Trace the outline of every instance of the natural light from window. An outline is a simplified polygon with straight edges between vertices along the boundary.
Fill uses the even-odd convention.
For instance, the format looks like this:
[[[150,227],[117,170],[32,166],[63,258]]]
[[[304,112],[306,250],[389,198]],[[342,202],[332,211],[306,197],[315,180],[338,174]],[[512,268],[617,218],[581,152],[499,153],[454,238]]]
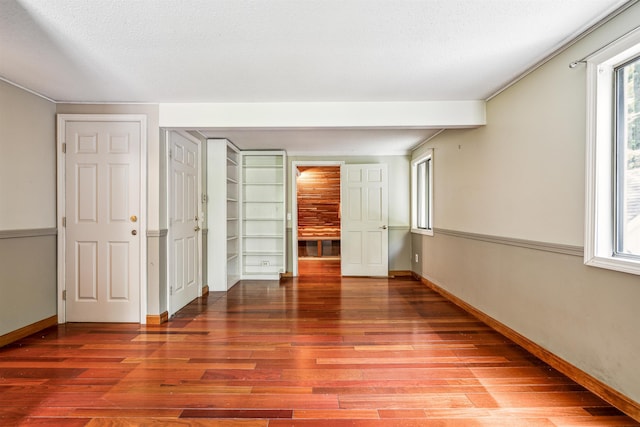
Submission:
[[[433,150],[429,149],[426,153],[420,156],[412,161],[412,232],[429,235],[433,235]]]
[[[640,275],[640,28],[609,44],[587,58],[588,97],[587,105],[588,115],[587,140],[585,242],[585,264]]]
[[[634,58],[632,62],[616,68],[617,127],[616,131],[617,201],[617,233],[616,252],[620,255],[629,255],[640,256],[640,58]]]

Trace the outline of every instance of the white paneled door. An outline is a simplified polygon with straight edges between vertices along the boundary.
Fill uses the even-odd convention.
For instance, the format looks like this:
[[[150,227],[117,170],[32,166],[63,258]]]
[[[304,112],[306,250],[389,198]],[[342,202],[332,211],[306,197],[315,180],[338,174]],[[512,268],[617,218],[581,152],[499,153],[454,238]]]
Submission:
[[[199,159],[198,146],[195,142],[176,132],[171,131],[170,136],[170,159],[169,220],[170,224],[169,235],[170,244],[169,253],[169,289],[170,295],[169,314],[171,315],[199,296],[201,277],[200,271],[199,208]]]
[[[341,262],[342,276],[388,276],[388,180],[386,164],[361,164],[359,165],[341,165],[342,201],[342,224],[341,241],[342,247]]]
[[[144,234],[140,227],[140,162],[141,122],[76,121],[66,120],[64,124],[64,141],[66,145],[64,165],[65,176],[64,195],[65,222],[64,255],[65,308],[66,322],[140,322],[140,274],[141,262],[140,247]]]

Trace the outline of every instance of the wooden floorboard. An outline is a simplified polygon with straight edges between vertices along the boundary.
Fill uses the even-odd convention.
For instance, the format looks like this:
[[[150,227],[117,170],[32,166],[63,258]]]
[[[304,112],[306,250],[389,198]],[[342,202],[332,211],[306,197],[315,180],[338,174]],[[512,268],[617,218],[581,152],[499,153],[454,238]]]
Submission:
[[[49,328],[0,349],[0,426],[37,425],[65,426],[174,425],[249,427],[320,426],[410,426],[433,427],[488,426],[640,426],[636,422],[413,279],[342,278],[328,275],[310,275],[278,282],[242,281],[226,294],[214,293],[187,306],[163,325],[109,324],[68,324]]]

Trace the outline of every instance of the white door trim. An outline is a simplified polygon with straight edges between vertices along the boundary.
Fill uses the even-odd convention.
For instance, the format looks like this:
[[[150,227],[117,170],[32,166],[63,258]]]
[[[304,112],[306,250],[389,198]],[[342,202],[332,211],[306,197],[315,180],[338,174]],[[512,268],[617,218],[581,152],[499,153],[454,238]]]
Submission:
[[[297,194],[297,185],[296,181],[297,175],[297,166],[336,166],[340,167],[345,164],[345,161],[292,161],[291,172],[291,218],[292,266],[292,275],[297,278],[298,274],[298,237],[297,232],[298,224],[297,211],[298,213]],[[340,187],[342,192],[342,175],[341,177]]]
[[[65,187],[65,157],[63,153],[63,146],[66,142],[66,121],[139,122],[141,131],[140,140],[140,229],[141,234],[140,255],[140,324],[146,323],[147,305],[147,246],[146,241],[147,231],[147,115],[119,114],[57,114],[57,141],[56,145],[57,161],[57,271],[57,301],[58,323],[66,323],[66,307],[64,297],[65,289],[65,269],[66,261],[65,257],[66,235],[63,220],[66,216],[65,207],[66,200]]]
[[[172,228],[170,223],[171,215],[171,208],[170,204],[171,196],[170,192],[172,187],[171,182],[171,170],[172,166],[171,159],[169,155],[172,143],[171,134],[173,132],[196,144],[198,148],[197,175],[198,213],[200,231],[197,235],[198,267],[197,277],[198,297],[202,297],[203,275],[203,258],[202,253],[203,249],[202,238],[202,234],[204,215],[202,197],[202,141],[196,138],[185,131],[177,129],[164,129],[165,134],[165,138],[166,182],[167,196],[166,211],[167,233],[166,257],[167,261],[171,260],[169,251],[171,250]],[[167,283],[166,290],[167,311],[171,317],[176,311],[171,306],[171,288],[170,283],[173,267],[170,262],[167,262],[166,271]]]

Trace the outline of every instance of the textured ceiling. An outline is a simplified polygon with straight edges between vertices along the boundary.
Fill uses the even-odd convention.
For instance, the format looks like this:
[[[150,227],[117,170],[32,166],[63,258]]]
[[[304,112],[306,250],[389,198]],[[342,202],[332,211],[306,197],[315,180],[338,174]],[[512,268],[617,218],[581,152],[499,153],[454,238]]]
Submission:
[[[617,0],[205,0],[0,0],[0,77],[58,102],[140,102],[161,103],[184,102],[306,102],[357,101],[366,102],[464,100],[484,99],[587,28],[626,2]]]

